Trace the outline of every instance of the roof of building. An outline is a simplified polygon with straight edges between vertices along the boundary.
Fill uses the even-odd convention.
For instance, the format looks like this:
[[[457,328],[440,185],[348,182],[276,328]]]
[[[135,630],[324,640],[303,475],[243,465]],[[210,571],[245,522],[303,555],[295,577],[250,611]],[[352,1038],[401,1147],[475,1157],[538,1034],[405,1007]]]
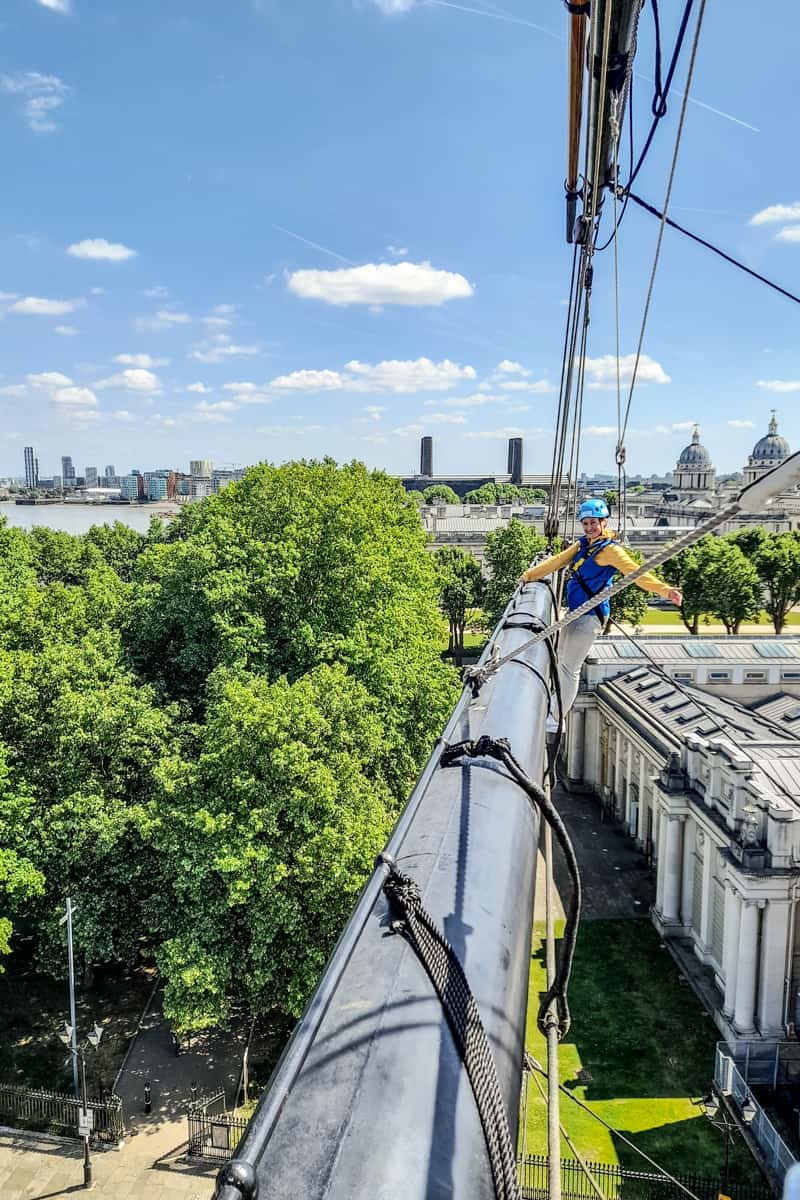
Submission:
[[[772,720],[800,731],[800,702],[796,696],[784,694],[780,694],[757,702],[749,707]]]
[[[746,661],[753,663],[786,660],[786,666],[800,665],[800,636],[789,635],[778,638],[769,635],[753,638],[715,636],[679,637],[668,635],[660,637],[643,635],[635,640],[643,646],[642,651],[629,638],[608,636],[598,638],[590,653],[590,657],[602,662],[638,659],[646,661],[645,651],[659,662],[700,663],[705,661],[712,665],[713,660]]]
[[[709,469],[711,465],[710,455],[704,446],[700,443],[699,434],[699,426],[695,426],[690,444],[683,449],[678,459],[678,469],[701,467]]]
[[[791,451],[788,441],[778,434],[775,414],[773,410],[767,434],[756,443],[752,451],[751,460],[756,461],[775,463],[781,462],[790,455]]]
[[[644,718],[646,728],[654,733],[660,729],[672,735],[672,741],[683,742],[689,733],[724,744],[729,748],[744,754],[753,764],[752,773],[764,793],[791,799],[796,805],[800,796],[800,737],[764,716],[732,701],[667,681],[652,669],[641,667],[604,681],[598,687],[598,694],[623,701]]]

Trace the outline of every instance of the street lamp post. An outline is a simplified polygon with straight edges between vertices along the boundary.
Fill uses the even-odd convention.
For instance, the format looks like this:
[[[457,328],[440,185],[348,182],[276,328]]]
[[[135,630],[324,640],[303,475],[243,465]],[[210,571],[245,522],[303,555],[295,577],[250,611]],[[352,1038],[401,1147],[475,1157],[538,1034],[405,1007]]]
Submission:
[[[71,1051],[73,1070],[73,1085],[76,1099],[79,1095],[77,1046],[75,1041],[76,1019],[73,938],[73,916],[77,910],[68,896],[66,903],[64,915],[60,918],[59,925],[67,924],[67,948],[70,1009],[70,1020],[72,1031]]]
[[[103,1033],[102,1027],[96,1024],[85,1040],[78,1047],[75,1027],[65,1022],[64,1031],[59,1035],[64,1044],[69,1046],[73,1059],[74,1072],[77,1077],[77,1060],[80,1055],[81,1080],[79,1124],[79,1133],[84,1143],[84,1157],[83,1166],[84,1188],[91,1189],[93,1185],[92,1168],[89,1143],[93,1124],[93,1112],[89,1110],[86,1080],[86,1066],[85,1053],[87,1045],[91,1045],[96,1051]]]
[[[730,1147],[735,1143],[735,1133],[739,1132],[739,1124],[735,1121],[729,1121],[725,1113],[720,1111],[720,1101],[716,1093],[712,1089],[699,1103],[702,1107],[706,1116],[711,1124],[723,1133],[725,1148],[725,1155],[722,1179],[722,1187],[727,1195],[729,1179],[729,1169]],[[742,1120],[747,1127],[751,1124],[756,1114],[756,1108],[749,1092],[741,1109]]]

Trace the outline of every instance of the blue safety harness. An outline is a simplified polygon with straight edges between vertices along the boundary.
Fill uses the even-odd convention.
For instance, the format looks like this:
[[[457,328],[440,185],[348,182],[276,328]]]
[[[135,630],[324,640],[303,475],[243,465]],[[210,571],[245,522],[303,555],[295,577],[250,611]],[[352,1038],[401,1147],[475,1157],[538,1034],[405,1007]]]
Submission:
[[[567,579],[566,592],[567,606],[570,611],[580,606],[586,599],[596,596],[606,588],[619,569],[613,566],[603,566],[596,561],[597,554],[607,546],[620,544],[615,538],[601,538],[590,543],[588,538],[584,536],[579,539],[579,550],[572,562]],[[601,601],[593,611],[603,625],[610,615],[610,601],[606,599]]]

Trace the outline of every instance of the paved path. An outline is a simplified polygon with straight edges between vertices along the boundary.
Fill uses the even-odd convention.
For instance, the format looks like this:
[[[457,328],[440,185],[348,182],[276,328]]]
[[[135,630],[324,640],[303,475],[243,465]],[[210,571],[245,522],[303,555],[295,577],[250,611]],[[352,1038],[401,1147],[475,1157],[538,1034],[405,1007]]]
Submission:
[[[560,784],[554,791],[553,798],[571,837],[580,866],[583,891],[582,920],[647,917],[654,898],[654,877],[647,868],[643,856],[617,823],[601,823],[600,807],[595,797],[567,792]],[[556,919],[564,919],[563,902],[570,896],[571,886],[561,852],[555,848]],[[543,856],[539,853],[534,912],[534,921],[545,921],[545,876]]]
[[[195,1081],[201,1094],[225,1089],[230,1105],[237,1085],[245,1034],[241,1029],[194,1041],[187,1051],[176,1057],[159,996],[144,1022],[119,1082],[127,1133],[123,1148],[91,1153],[96,1200],[211,1200],[216,1168],[211,1165],[184,1162],[187,1134],[185,1107]],[[76,1143],[0,1132],[0,1197],[4,1200],[52,1200],[83,1192],[82,1147]],[[150,1079],[152,1112],[144,1114],[144,1081]]]

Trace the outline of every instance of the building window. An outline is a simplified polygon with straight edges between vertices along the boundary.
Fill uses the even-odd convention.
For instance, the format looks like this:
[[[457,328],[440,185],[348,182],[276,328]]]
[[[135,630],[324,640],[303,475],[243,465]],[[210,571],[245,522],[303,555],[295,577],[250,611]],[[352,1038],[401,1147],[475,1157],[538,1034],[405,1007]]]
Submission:
[[[710,670],[707,674],[707,682],[711,684],[730,682],[731,678],[731,672],[728,670]]]
[[[781,670],[781,681],[794,682],[800,681],[800,671],[790,670]]]
[[[686,683],[693,683],[695,679],[695,673],[691,670],[675,670],[673,673],[673,677],[676,681]]]
[[[743,681],[746,683],[759,683],[766,682],[767,678],[767,674],[765,671],[751,670],[744,670]]]

